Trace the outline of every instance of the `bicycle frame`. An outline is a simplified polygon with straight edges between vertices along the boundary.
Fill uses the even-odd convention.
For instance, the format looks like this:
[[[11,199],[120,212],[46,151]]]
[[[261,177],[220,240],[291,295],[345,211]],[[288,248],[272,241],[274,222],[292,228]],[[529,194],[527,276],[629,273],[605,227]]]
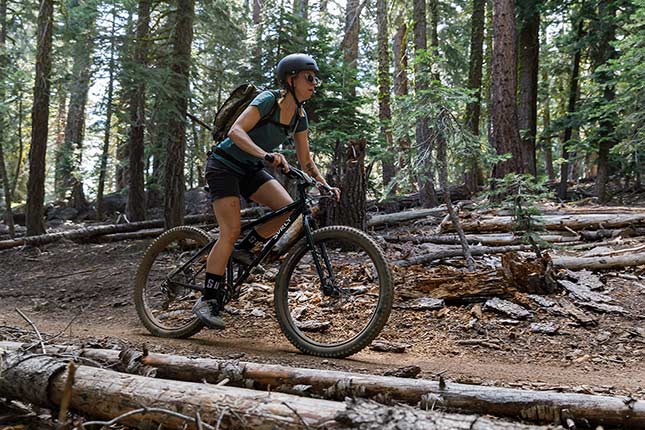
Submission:
[[[320,262],[314,245],[311,227],[311,211],[306,190],[307,184],[299,183],[298,188],[299,196],[298,200],[286,206],[262,216],[241,226],[241,235],[258,225],[263,224],[286,213],[292,212],[287,219],[270,239],[264,244],[262,249],[250,265],[245,267],[234,282],[232,259],[227,263],[226,270],[229,288],[233,291],[238,291],[240,287],[246,280],[254,268],[261,263],[275,245],[295,222],[299,216],[303,215],[303,226],[304,234],[310,248],[317,271],[324,287],[325,274]],[[218,239],[213,239],[198,251],[183,265],[168,275],[168,279],[172,279],[177,274],[183,271],[202,255],[213,247]],[[333,282],[333,276],[330,263],[324,249],[320,249],[331,279]],[[188,289],[199,291],[204,291],[202,286],[177,283]]]

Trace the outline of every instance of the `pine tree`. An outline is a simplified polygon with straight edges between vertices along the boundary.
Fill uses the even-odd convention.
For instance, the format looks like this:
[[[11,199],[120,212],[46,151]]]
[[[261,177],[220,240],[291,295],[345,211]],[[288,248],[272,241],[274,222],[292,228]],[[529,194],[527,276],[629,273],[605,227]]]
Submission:
[[[29,155],[29,172],[28,191],[26,211],[27,236],[43,234],[45,230],[43,219],[44,215],[45,173],[45,158],[47,141],[49,110],[51,59],[51,52],[53,28],[53,0],[41,0],[39,8],[38,22],[36,38],[37,42],[36,71],[34,90],[34,100],[32,110],[32,124],[31,143]]]

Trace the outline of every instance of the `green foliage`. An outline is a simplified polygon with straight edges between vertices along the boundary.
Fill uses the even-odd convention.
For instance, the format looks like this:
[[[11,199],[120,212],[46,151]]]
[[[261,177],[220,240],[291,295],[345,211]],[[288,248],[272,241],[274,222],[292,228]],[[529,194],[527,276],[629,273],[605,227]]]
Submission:
[[[482,193],[488,200],[492,207],[498,207],[509,211],[513,218],[513,232],[521,232],[522,241],[531,245],[538,256],[540,256],[540,247],[549,246],[541,240],[538,233],[545,229],[538,217],[543,214],[537,206],[538,201],[553,198],[552,192],[546,186],[547,177],[536,178],[527,174],[509,174],[500,179],[489,178],[490,189]]]

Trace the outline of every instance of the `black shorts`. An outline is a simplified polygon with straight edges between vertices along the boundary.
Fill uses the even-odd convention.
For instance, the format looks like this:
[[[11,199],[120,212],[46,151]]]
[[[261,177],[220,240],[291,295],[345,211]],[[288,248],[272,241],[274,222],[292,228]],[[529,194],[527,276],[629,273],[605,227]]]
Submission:
[[[230,196],[242,196],[248,200],[264,183],[274,179],[265,169],[261,168],[256,170],[250,171],[245,174],[241,174],[231,169],[221,162],[211,157],[208,157],[205,172],[205,176],[209,189],[211,201]]]

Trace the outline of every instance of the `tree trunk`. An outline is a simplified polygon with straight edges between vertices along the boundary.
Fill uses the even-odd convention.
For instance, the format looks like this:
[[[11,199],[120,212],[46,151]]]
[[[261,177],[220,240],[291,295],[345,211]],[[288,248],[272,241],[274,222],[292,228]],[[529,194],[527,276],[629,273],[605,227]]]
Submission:
[[[340,427],[333,424],[335,415],[346,408],[343,403],[299,397],[287,394],[273,393],[269,397],[264,393],[246,389],[167,380],[127,374],[81,365],[76,369],[69,408],[106,421],[141,407],[153,407],[180,412],[193,418],[198,412],[203,422],[215,424],[223,418],[221,424],[224,429],[238,428],[259,429],[303,429],[315,427],[322,422],[332,422],[331,429]],[[15,359],[16,365],[10,356],[7,370],[0,379],[0,396],[15,398],[42,406],[60,405],[67,379],[67,372],[63,371],[66,363],[59,359],[44,356],[23,360]],[[178,418],[163,414],[148,413],[125,418],[122,423],[140,428],[184,428],[185,422]],[[34,386],[41,388],[34,394]]]
[[[576,214],[572,215],[545,215],[536,217],[536,220],[541,223],[544,228],[548,230],[564,230],[571,229],[576,230],[600,228],[607,229],[629,227],[638,227],[645,224],[645,214]],[[491,231],[514,231],[513,216],[499,216],[466,222],[462,224],[464,231],[474,231],[478,232]],[[451,226],[447,224],[443,226],[442,231],[451,231]]]
[[[341,189],[341,200],[337,203],[329,202],[326,206],[325,225],[348,225],[366,231],[366,202],[367,180],[365,168],[366,140],[359,140],[352,140],[345,144],[337,142],[331,169],[327,177],[328,183]]]
[[[182,224],[184,216],[184,173],[186,117],[190,88],[189,81],[191,58],[191,47],[193,34],[194,0],[177,0],[176,28],[173,37],[173,58],[171,84],[174,109],[168,125],[168,141],[166,147],[164,178],[164,217],[166,222],[165,227],[169,229]]]
[[[417,150],[418,162],[421,167],[418,178],[420,203],[423,207],[431,207],[436,206],[437,202],[434,187],[433,168],[432,161],[433,151],[429,127],[429,119],[425,116],[416,118],[415,137]],[[415,63],[415,90],[417,98],[420,100],[422,92],[428,88],[427,78],[420,75],[428,73],[427,66],[420,61],[420,59],[427,49],[427,31],[426,4],[425,0],[413,0],[414,37]]]
[[[491,131],[488,139],[498,155],[507,154],[511,155],[510,159],[498,162],[493,169],[493,178],[501,178],[510,173],[522,173],[527,171],[524,165],[520,147],[520,138],[517,123],[516,96],[517,84],[515,14],[514,0],[493,0],[493,45],[492,68],[491,103]]]
[[[470,95],[475,99],[467,104],[465,119],[466,128],[475,136],[480,136],[480,121],[482,78],[483,50],[485,15],[485,8],[486,0],[473,0],[473,9],[471,19],[471,29],[470,52],[468,84],[468,89],[474,92]],[[466,172],[464,178],[467,189],[472,193],[478,192],[480,182],[480,168],[476,154],[467,160]]]
[[[594,23],[593,34],[597,36],[598,43],[594,45],[596,52],[591,53],[594,69],[594,79],[603,91],[604,104],[611,104],[616,94],[614,83],[615,77],[611,69],[603,70],[598,70],[616,56],[616,51],[612,44],[616,39],[616,16],[618,5],[615,0],[601,0],[598,4],[597,17]],[[610,150],[617,142],[615,134],[616,126],[616,118],[604,116],[599,122],[597,141],[598,147],[598,172],[596,180],[596,191],[600,202],[607,202],[609,198],[607,191],[607,186],[610,174],[609,154]]]
[[[326,398],[342,400],[346,397],[357,397],[383,400],[411,404],[419,404],[423,408],[431,406],[434,401],[438,407],[470,413],[488,414],[515,418],[521,416],[526,420],[549,423],[562,421],[566,417],[588,421],[592,425],[616,426],[622,428],[638,429],[645,425],[645,403],[639,399],[627,406],[621,397],[525,390],[491,386],[483,386],[454,383],[449,381],[442,386],[441,382],[422,379],[401,378],[318,369],[296,368],[271,364],[200,358],[189,358],[175,355],[152,353],[141,358],[141,364],[156,368],[156,376],[161,380],[146,378],[152,385],[167,380],[198,382],[203,389],[208,389],[220,382],[226,378],[231,385],[238,386],[246,382],[259,389],[270,387],[278,391],[292,391],[295,386],[307,386],[307,393]],[[118,351],[102,349],[78,349],[74,347],[48,346],[50,353],[71,353],[96,361],[112,364],[120,362]],[[16,342],[0,342],[0,347],[15,351],[24,345]],[[104,374],[119,379],[127,375],[111,372]],[[44,365],[33,365],[37,369],[47,369]],[[410,428],[405,426],[380,428]],[[480,428],[467,426],[463,429],[475,429]],[[325,406],[329,401],[319,400]],[[21,371],[17,375],[23,375],[28,372]]]
[[[0,241],[0,249],[7,249],[19,246],[28,245],[37,246],[55,242],[61,239],[84,241],[91,240],[96,237],[109,234],[138,231],[143,229],[158,228],[164,225],[164,220],[149,220],[137,222],[120,224],[92,226],[75,230],[47,234],[36,236],[22,237],[9,240]],[[213,214],[207,214],[203,215],[187,215],[184,220],[185,224],[190,224],[208,222],[215,222]],[[242,210],[241,215],[242,217],[254,215],[263,212],[262,208],[256,207]]]
[[[3,186],[5,203],[5,223],[9,229],[10,236],[13,237],[15,233],[14,223],[11,205],[12,205],[12,191],[7,167],[4,156],[5,132],[9,123],[8,118],[3,110],[0,114],[0,176],[3,182]],[[0,0],[0,70],[7,70],[8,64],[8,59],[6,55],[7,15],[7,0]],[[6,82],[0,82],[0,100],[5,100],[6,96]]]
[[[564,267],[570,270],[604,270],[622,268],[634,266],[640,266],[645,264],[645,254],[641,253],[636,254],[613,256],[589,257],[557,256],[552,256],[553,265],[557,267]]]
[[[408,30],[405,18],[405,10],[400,10],[396,19],[396,32],[393,37],[392,44],[392,48],[394,60],[394,71],[393,90],[396,97],[403,97],[408,95],[408,74],[407,76],[408,63],[407,50]],[[400,168],[410,165],[410,156],[411,146],[408,137],[402,137],[398,139],[395,150],[400,154],[396,158],[396,165]],[[391,191],[394,195],[398,190],[396,184],[391,184]]]
[[[562,142],[562,159],[566,161],[560,165],[560,181],[558,193],[558,197],[563,201],[567,199],[567,193],[569,161],[569,156],[568,143],[571,139],[573,127],[570,123],[571,117],[576,112],[576,104],[578,93],[578,80],[580,71],[581,49],[579,45],[581,40],[584,35],[584,22],[582,16],[579,16],[576,28],[575,48],[572,69],[569,84],[568,96],[567,115],[569,119],[567,126],[565,127]]]
[[[26,212],[27,235],[31,236],[45,233],[43,217],[44,217],[44,201],[45,159],[47,142],[49,111],[50,84],[53,18],[53,0],[41,0],[38,13],[36,68],[32,113],[31,144],[29,154],[29,173]]]
[[[73,34],[74,40],[71,50],[73,57],[73,62],[71,78],[69,82],[69,105],[65,127],[65,134],[62,152],[61,177],[61,185],[65,192],[79,196],[78,187],[83,188],[83,177],[81,171],[82,156],[85,127],[85,113],[88,96],[92,62],[92,55],[94,44],[94,27],[96,14],[96,10],[89,10],[85,4],[73,4],[72,17],[70,27],[67,31]],[[89,205],[84,197],[75,208],[80,211],[85,210]]]
[[[96,202],[96,214],[97,220],[102,220],[103,216],[103,197],[104,193],[107,169],[107,163],[109,151],[112,118],[114,82],[115,58],[116,19],[116,9],[114,8],[112,12],[112,22],[110,48],[110,55],[108,67],[108,82],[106,106],[106,119],[104,131],[104,139],[101,157],[97,195]]]
[[[542,76],[542,80],[545,86],[545,96],[543,100],[543,128],[545,135],[542,137],[542,147],[545,159],[545,167],[547,175],[550,181],[555,181],[555,173],[553,163],[553,153],[552,149],[551,136],[546,135],[550,133],[551,121],[551,115],[550,104],[551,92],[549,76],[549,72],[545,67]],[[547,39],[545,35],[543,39]]]
[[[130,127],[128,139],[128,156],[129,176],[128,199],[126,207],[126,213],[130,221],[140,221],[146,218],[146,199],[144,185],[144,160],[145,106],[145,80],[143,76],[138,75],[133,78],[130,100]],[[147,65],[147,59],[151,0],[140,0],[138,6],[138,18],[136,32],[136,44],[134,50],[134,65],[144,70]]]
[[[18,118],[17,129],[18,152],[14,177],[12,184],[11,194],[13,197],[16,193],[16,189],[20,179],[20,175],[24,153],[24,149],[22,135],[23,109],[23,96],[22,89],[18,89],[18,110],[17,114]]]
[[[356,97],[356,88],[355,86],[356,80],[359,45],[360,17],[361,10],[364,4],[360,4],[360,0],[347,0],[346,4],[344,36],[341,44],[341,48],[343,52],[343,58],[349,69],[349,74],[346,78],[345,90],[349,96]]]
[[[373,215],[367,222],[367,226],[373,228],[391,225],[393,226],[413,220],[430,217],[443,218],[446,214],[446,209],[443,207],[435,207],[437,208],[419,209],[394,213],[383,215]]]
[[[63,169],[63,160],[65,137],[65,128],[67,113],[67,89],[63,79],[60,79],[58,83],[57,93],[58,101],[57,118],[56,116],[55,144],[54,151],[55,151],[54,182],[54,189],[56,197],[62,200],[65,195],[65,190],[62,177]]]
[[[391,104],[390,89],[391,85],[390,72],[390,57],[388,43],[389,28],[388,24],[387,7],[387,0],[377,0],[377,27],[378,61],[378,74],[377,72],[378,86],[379,116],[381,135],[382,139],[385,143],[385,155],[382,161],[382,168],[383,186],[386,191],[390,190],[389,184],[394,178],[396,174],[394,159],[396,152],[394,148],[391,126]]]
[[[540,25],[539,2],[523,0],[518,3],[520,10],[520,26],[518,38],[519,97],[518,112],[518,124],[521,134],[521,153],[523,157],[522,163],[525,167],[527,172],[535,176],[537,175],[536,162],[537,107],[539,58],[539,35]]]
[[[381,237],[388,242],[410,242],[415,244],[428,243],[456,245],[461,243],[459,236],[455,234],[438,234],[426,236],[422,236],[416,235],[412,236],[408,235],[386,234]],[[500,246],[515,245],[524,243],[524,239],[512,233],[504,234],[494,233],[496,234],[475,234],[465,235],[465,239],[471,244],[475,245],[480,244],[486,246]],[[540,234],[539,239],[544,242],[565,244],[568,243],[579,243],[580,239],[587,239],[584,237],[580,238],[572,235]]]

